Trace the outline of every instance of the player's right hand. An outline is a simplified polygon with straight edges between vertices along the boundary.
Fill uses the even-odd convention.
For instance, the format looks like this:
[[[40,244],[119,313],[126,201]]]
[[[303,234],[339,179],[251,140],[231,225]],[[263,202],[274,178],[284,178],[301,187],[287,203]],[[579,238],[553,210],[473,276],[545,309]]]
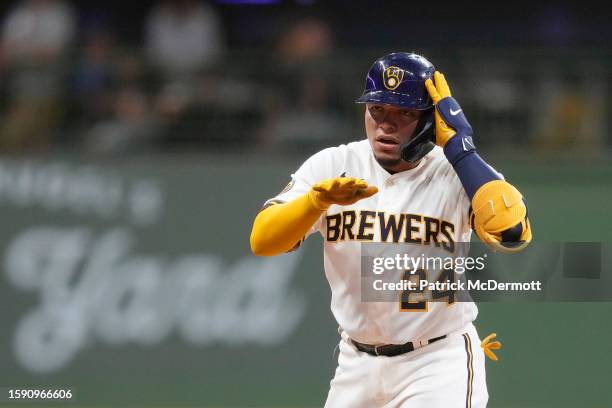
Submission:
[[[309,195],[314,206],[318,209],[323,211],[333,204],[344,205],[348,205],[353,204],[362,199],[370,197],[378,192],[378,188],[374,186],[369,186],[364,180],[348,177],[340,177],[334,178],[326,179],[313,185],[310,191]]]

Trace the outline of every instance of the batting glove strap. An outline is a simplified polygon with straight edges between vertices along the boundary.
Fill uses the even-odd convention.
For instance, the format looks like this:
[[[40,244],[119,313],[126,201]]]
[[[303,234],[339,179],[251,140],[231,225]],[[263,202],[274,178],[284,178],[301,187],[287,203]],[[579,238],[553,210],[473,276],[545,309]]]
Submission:
[[[473,134],[473,130],[458,102],[452,96],[447,96],[442,99],[436,104],[436,108],[440,115],[447,125],[454,129],[458,135],[462,134],[471,137]]]
[[[458,133],[448,141],[444,147],[444,153],[448,161],[454,166],[461,160],[470,154],[476,151],[472,136],[464,133]]]

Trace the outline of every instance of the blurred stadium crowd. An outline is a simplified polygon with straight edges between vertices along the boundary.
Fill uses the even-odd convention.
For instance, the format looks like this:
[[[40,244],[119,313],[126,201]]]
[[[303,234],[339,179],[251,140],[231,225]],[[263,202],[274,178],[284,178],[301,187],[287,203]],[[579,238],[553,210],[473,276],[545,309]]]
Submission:
[[[397,15],[406,15],[407,6],[387,7],[378,24],[364,25],[376,11],[365,6],[373,2],[257,1],[222,1],[172,0],[144,1],[137,4],[74,2],[63,0],[21,0],[2,5],[0,51],[0,152],[13,154],[61,150],[106,154],[177,150],[223,150],[298,151],[362,138],[360,108],[352,104],[363,86],[363,77],[372,60],[386,52],[397,50],[422,52],[445,72],[479,135],[479,144],[523,148],[600,151],[610,147],[610,88],[612,53],[601,32],[583,30],[580,22],[562,7],[541,9],[531,21],[531,31],[516,21],[487,26],[473,22],[454,31],[445,25],[454,18],[449,14],[424,16],[421,22],[402,25]],[[438,37],[425,35],[429,18],[440,18]]]

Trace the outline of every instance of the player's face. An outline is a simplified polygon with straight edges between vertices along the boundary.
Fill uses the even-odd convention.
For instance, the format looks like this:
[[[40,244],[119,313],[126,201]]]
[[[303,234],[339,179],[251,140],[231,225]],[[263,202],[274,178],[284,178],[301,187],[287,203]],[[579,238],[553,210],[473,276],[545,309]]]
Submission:
[[[422,112],[417,110],[404,108],[390,105],[374,104],[367,104],[365,112],[365,126],[368,139],[370,143],[376,159],[381,165],[385,169],[397,172],[409,169],[417,165],[401,161],[400,146],[408,141],[412,136],[421,116]]]

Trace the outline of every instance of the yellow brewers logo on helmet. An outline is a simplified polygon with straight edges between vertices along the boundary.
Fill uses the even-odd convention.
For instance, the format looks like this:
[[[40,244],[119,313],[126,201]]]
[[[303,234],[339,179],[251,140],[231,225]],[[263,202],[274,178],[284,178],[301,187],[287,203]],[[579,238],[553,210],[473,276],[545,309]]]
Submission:
[[[403,79],[404,74],[404,70],[398,67],[392,66],[387,68],[383,72],[383,82],[385,87],[390,90],[395,90],[401,83]]]

